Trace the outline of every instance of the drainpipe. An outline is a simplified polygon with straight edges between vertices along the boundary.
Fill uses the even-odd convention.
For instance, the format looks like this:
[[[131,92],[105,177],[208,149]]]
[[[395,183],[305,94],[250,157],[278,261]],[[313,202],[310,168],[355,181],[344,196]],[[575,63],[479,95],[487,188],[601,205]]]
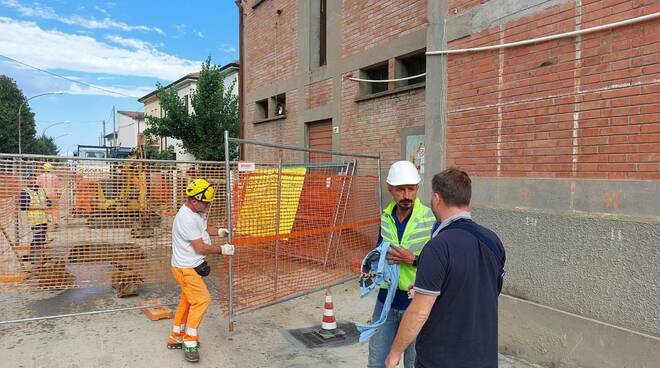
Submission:
[[[243,11],[244,13],[243,0],[236,0],[235,3],[238,7],[239,19],[239,74],[238,78],[239,88],[239,138],[242,139],[244,138],[244,66],[244,18]],[[240,144],[239,149],[239,159],[244,160],[244,153],[243,144]]]

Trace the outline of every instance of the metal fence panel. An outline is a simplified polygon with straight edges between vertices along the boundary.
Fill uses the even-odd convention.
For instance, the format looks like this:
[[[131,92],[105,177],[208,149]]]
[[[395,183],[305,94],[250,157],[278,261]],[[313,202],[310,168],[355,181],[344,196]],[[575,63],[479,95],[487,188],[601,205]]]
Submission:
[[[171,228],[173,218],[185,199],[185,189],[188,182],[197,177],[203,177],[216,185],[217,199],[208,214],[210,224],[224,225],[225,167],[222,162],[187,162],[144,160],[94,159],[26,155],[20,156],[2,154],[0,161],[0,291],[33,290],[49,290],[112,285],[119,290],[144,283],[158,283],[170,280]],[[45,192],[44,217],[28,198],[30,191],[39,193],[35,185]],[[213,258],[217,272],[223,272],[223,259]]]
[[[222,304],[230,318],[244,312],[300,296],[354,277],[358,273],[363,256],[375,246],[380,216],[379,169],[380,164],[377,156],[313,150],[228,138],[230,145],[241,144],[247,162],[229,165],[231,181],[228,186],[227,212],[232,228],[232,243],[237,246],[226,280],[222,281],[220,295],[227,295]]]

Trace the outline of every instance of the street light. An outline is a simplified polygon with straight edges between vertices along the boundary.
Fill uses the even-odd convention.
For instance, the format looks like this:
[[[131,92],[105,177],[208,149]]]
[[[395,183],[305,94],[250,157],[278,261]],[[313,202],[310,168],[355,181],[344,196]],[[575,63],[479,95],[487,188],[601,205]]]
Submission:
[[[63,92],[46,92],[48,93],[44,93],[33,96],[28,98],[19,106],[18,115],[18,141],[19,155],[22,154],[22,147],[21,126],[21,112],[22,108],[26,103],[32,99],[43,96],[48,95],[61,95],[65,93]]]
[[[58,122],[50,125],[43,129],[42,134],[42,136],[45,136],[45,131],[50,128],[55,126],[64,124],[68,125],[72,122],[68,121],[61,121],[63,122]]]

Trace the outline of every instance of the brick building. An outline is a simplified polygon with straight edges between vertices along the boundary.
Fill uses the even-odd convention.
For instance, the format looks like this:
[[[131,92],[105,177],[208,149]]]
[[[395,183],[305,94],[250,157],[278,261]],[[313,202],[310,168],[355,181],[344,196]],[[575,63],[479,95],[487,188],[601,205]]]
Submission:
[[[641,367],[660,360],[660,272],[656,266],[660,261],[660,90],[660,17],[596,32],[517,47],[443,55],[425,55],[426,51],[451,50],[503,44],[599,26],[660,12],[659,0],[379,0],[249,0],[243,6],[244,41],[243,130],[245,138],[338,151],[380,153],[386,165],[402,158],[414,160],[424,171],[423,200],[428,200],[431,175],[448,166],[462,167],[474,178],[473,215],[500,233],[508,250],[508,277],[501,303],[500,348],[539,363],[588,367],[622,367],[635,360]],[[348,78],[375,80],[415,77],[390,83],[357,82]]]

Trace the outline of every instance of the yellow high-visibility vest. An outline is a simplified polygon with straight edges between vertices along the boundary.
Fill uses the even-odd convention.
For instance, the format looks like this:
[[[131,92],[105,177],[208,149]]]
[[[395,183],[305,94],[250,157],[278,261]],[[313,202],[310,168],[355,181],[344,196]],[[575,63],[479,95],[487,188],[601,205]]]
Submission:
[[[29,225],[34,226],[40,224],[46,224],[48,221],[47,214],[45,210],[46,204],[46,195],[43,189],[39,189],[35,190],[28,188],[23,189],[29,196],[29,200],[28,209],[26,213]]]
[[[394,218],[392,213],[396,203],[393,201],[386,207],[381,216],[381,222],[380,229],[383,240],[392,244],[396,244],[411,251],[415,256],[419,256],[424,246],[431,238],[432,229],[436,219],[431,210],[431,209],[422,204],[420,200],[416,197],[413,207],[412,213],[404,231],[402,239],[398,239],[398,234]],[[400,271],[398,283],[399,290],[407,291],[409,285],[414,284],[416,276],[416,267],[411,265],[402,263],[400,266]]]

